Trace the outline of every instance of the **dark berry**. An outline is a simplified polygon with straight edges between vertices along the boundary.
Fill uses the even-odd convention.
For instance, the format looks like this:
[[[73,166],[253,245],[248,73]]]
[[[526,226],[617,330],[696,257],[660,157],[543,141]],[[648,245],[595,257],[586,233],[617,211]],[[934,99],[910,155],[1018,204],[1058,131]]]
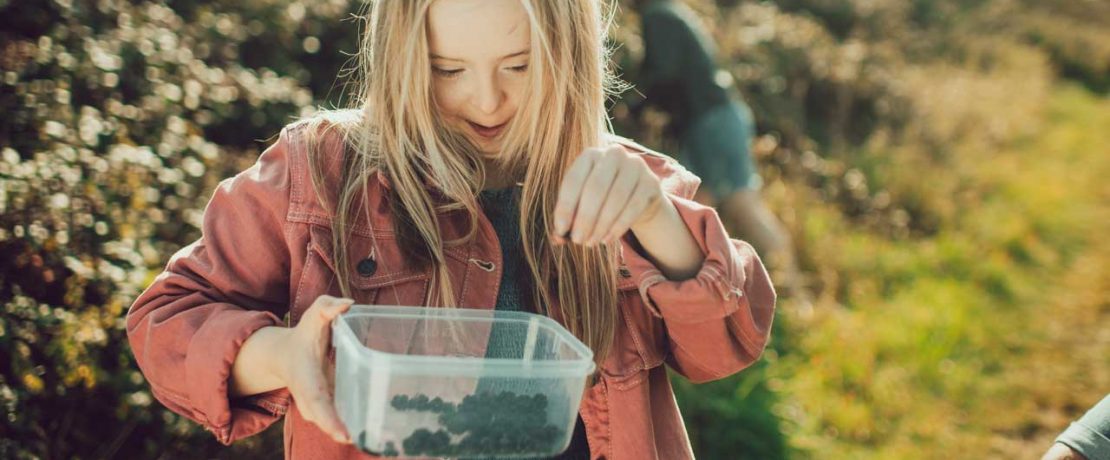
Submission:
[[[391,404],[395,409],[400,410],[404,410],[408,409],[409,401],[409,397],[403,394],[399,394],[392,398]]]
[[[400,455],[400,452],[397,451],[394,442],[387,442],[384,450],[382,455],[389,457],[396,457]]]

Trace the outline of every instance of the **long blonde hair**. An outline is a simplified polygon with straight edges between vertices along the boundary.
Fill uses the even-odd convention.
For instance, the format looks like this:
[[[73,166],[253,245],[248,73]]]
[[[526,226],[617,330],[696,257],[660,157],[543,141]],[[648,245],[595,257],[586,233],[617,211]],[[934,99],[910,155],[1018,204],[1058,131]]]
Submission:
[[[375,171],[380,171],[389,179],[395,230],[402,253],[414,264],[433,273],[428,305],[457,307],[443,248],[464,244],[476,235],[480,210],[476,200],[486,173],[478,149],[461,134],[448,129],[434,109],[428,44],[425,32],[427,12],[433,0],[380,0],[370,3],[366,31],[362,34],[351,105],[354,111],[323,111],[307,121],[325,126],[307,129],[313,185],[324,207],[333,213],[333,254],[338,274],[349,272],[346,248],[353,217],[366,209],[354,209]],[[594,351],[597,364],[603,362],[612,344],[616,326],[618,302],[616,268],[619,247],[554,246],[548,237],[553,231],[553,212],[561,180],[576,156],[586,148],[599,146],[611,130],[604,108],[607,95],[620,86],[608,68],[610,50],[604,41],[615,10],[606,0],[521,0],[531,25],[530,80],[528,94],[508,127],[497,167],[523,182],[520,217],[524,255],[532,275],[537,312],[551,316],[556,301],[565,327]],[[332,128],[339,128],[346,150],[336,203],[325,202],[319,143],[313,138]],[[445,241],[438,226],[437,211],[465,212],[470,226],[461,239]],[[342,294],[350,298],[349,280],[343,274],[337,277]]]

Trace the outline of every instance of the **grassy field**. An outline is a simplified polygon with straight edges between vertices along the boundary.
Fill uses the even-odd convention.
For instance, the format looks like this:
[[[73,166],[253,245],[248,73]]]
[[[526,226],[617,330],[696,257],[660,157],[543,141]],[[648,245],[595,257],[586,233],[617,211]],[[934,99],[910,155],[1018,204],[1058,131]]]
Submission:
[[[1110,240],[1110,146],[1110,101],[1073,85],[1050,88],[1034,118],[1038,127],[992,147],[975,141],[935,162],[900,160],[912,156],[897,150],[865,152],[851,160],[895,181],[900,179],[932,197],[936,224],[926,235],[890,236],[847,223],[839,212],[792,187],[768,191],[780,205],[797,210],[793,226],[822,293],[811,313],[784,302],[778,336],[789,343],[770,355],[768,386],[782,396],[774,411],[789,425],[784,428],[797,455],[816,458],[1038,458],[1062,429],[1110,391]]]

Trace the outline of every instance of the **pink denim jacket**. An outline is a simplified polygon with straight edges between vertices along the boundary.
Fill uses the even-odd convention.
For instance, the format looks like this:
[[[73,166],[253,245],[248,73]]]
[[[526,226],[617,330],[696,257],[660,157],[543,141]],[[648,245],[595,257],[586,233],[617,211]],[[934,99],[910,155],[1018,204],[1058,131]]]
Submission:
[[[286,388],[244,398],[229,398],[228,385],[231,365],[245,339],[262,326],[293,326],[319,294],[339,295],[331,248],[331,218],[313,196],[303,137],[304,122],[285,126],[278,140],[263,152],[255,165],[220,184],[204,213],[202,238],[175,253],[164,270],[131,306],[126,317],[129,342],[155,397],[173,411],[200,423],[225,444],[260,432],[284,416],[285,457],[293,459],[367,459],[375,457],[336,442],[301,417]],[[732,375],[756,361],[768,342],[777,297],[764,267],[749,243],[729,238],[714,210],[690,200],[701,181],[673,160],[615,135],[612,140],[640,154],[662,181],[663,186],[705,254],[705,261],[694,279],[670,281],[623,238],[618,328],[610,357],[599,368],[597,381],[586,390],[580,407],[592,459],[632,460],[693,458],[690,443],[663,363],[694,382],[706,382]],[[364,198],[370,212],[355,224],[349,250],[351,273],[347,273],[357,304],[421,305],[429,288],[429,274],[406,266],[396,244],[384,191],[390,185],[379,172],[368,186]],[[469,308],[494,309],[502,266],[498,240],[490,222],[481,215],[480,232],[469,244],[447,250],[449,268],[456,283],[458,304]],[[327,177],[337,178],[344,149],[334,135],[323,139],[328,155]],[[464,230],[461,219],[446,218],[441,221],[445,239],[458,237]],[[357,268],[364,258],[373,258],[376,263]]]

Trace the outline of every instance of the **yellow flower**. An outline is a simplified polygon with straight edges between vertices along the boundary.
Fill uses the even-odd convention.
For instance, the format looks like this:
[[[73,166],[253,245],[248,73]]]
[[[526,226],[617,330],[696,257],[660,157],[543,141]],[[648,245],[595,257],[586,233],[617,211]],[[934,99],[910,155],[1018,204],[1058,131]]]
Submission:
[[[31,373],[26,373],[23,377],[23,383],[30,393],[34,394],[38,394],[42,392],[44,385],[42,380],[37,376]]]

